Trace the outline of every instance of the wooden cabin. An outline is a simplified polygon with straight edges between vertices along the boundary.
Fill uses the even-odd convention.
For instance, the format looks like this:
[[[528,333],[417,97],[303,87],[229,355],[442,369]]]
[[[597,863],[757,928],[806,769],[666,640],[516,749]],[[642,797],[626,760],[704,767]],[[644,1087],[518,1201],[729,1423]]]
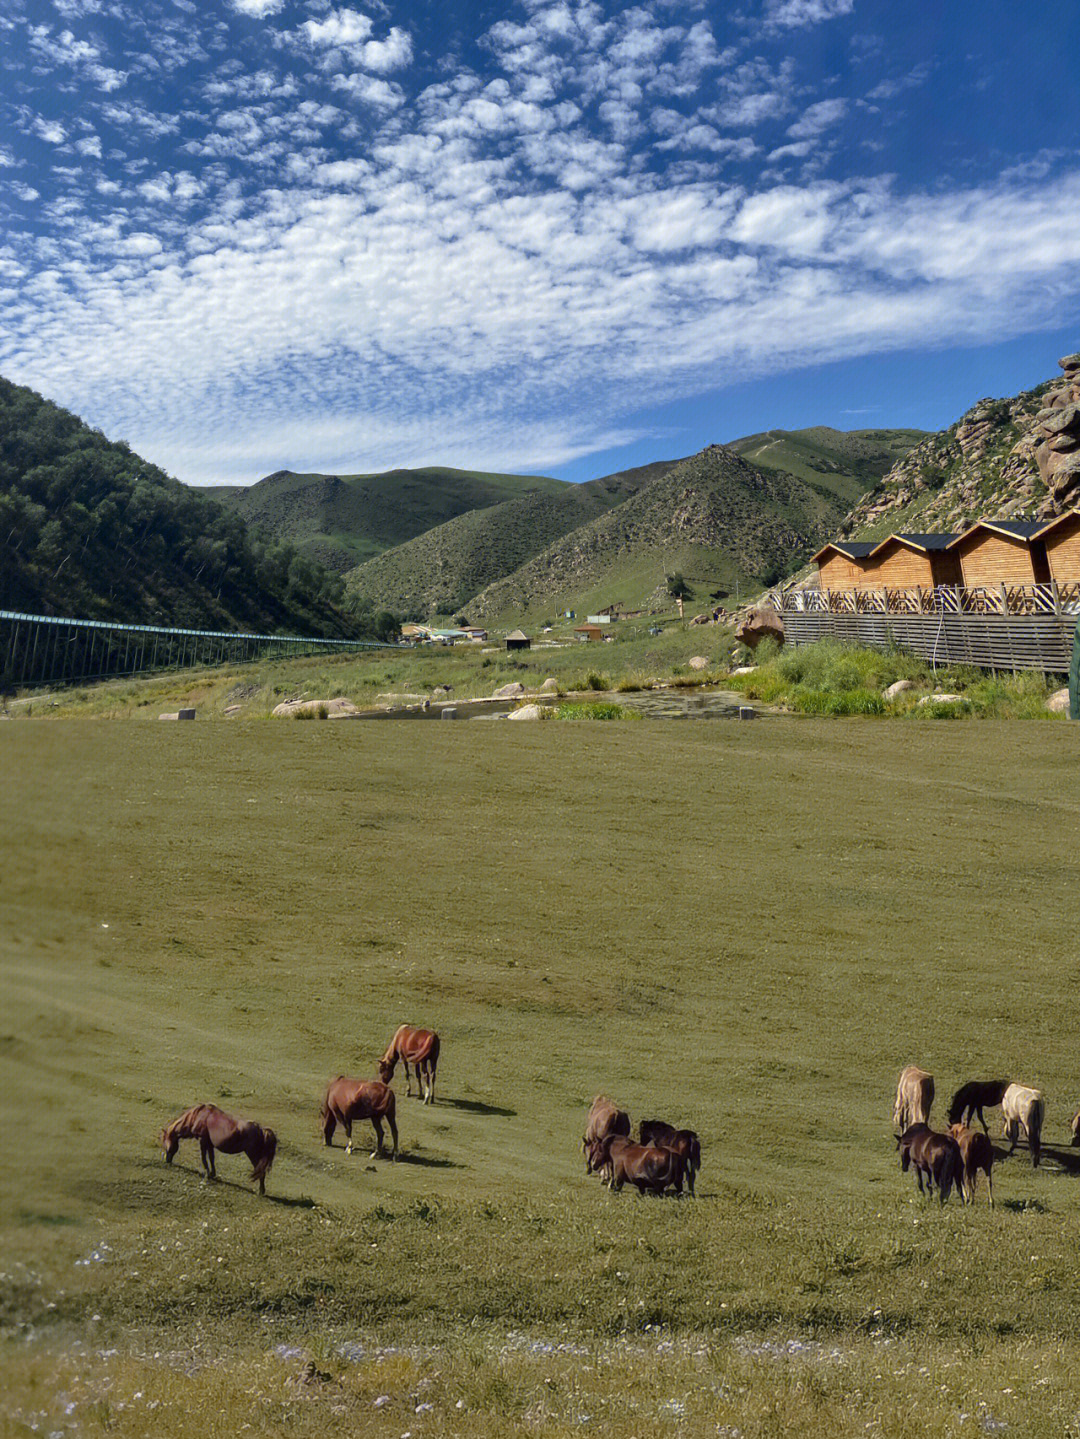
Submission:
[[[845,540],[831,542],[825,546],[813,557],[818,566],[819,576],[819,587],[823,590],[848,590],[858,587],[863,575],[863,560],[875,549],[875,542],[850,542]]]
[[[1051,576],[1045,543],[1036,536],[1046,526],[1038,522],[997,520],[978,522],[954,540],[951,551],[959,565],[962,578],[955,581],[969,588],[983,587],[996,588],[1002,584],[1017,585],[1048,584]]]
[[[1045,524],[1038,532],[1037,539],[1044,548],[1051,578],[1060,586],[1080,582],[1080,512],[1071,511]]]
[[[893,534],[878,544],[862,562],[862,577],[857,587],[863,589],[880,589],[931,590],[939,586],[956,585],[961,583],[960,565],[949,547],[958,537],[954,534]]]
[[[574,628],[574,634],[577,640],[583,642],[590,642],[601,641],[606,638],[604,627],[590,623]]]
[[[531,639],[519,629],[508,634],[505,639],[505,647],[508,651],[526,649],[530,648],[531,644]]]

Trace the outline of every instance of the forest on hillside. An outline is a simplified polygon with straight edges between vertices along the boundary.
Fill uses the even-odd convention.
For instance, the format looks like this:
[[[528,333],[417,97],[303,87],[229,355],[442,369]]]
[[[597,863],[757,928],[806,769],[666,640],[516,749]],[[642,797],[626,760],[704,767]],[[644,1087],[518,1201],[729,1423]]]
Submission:
[[[238,513],[181,484],[131,450],[124,441],[114,441],[31,390],[0,378],[0,608],[47,614],[211,629],[302,632],[330,636],[375,632],[377,616],[353,604],[345,611],[344,582],[288,542],[251,531]]]

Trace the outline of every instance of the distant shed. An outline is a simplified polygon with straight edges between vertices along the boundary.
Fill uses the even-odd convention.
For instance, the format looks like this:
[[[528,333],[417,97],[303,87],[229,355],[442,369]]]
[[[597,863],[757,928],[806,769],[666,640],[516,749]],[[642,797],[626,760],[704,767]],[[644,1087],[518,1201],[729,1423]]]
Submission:
[[[601,641],[606,637],[604,628],[598,625],[592,624],[586,624],[581,626],[575,627],[574,634],[579,641]]]
[[[1059,585],[1080,583],[1080,512],[1071,511],[1042,526],[1037,537],[1044,547],[1051,577]]]
[[[823,547],[814,557],[819,569],[819,584],[821,589],[845,590],[857,587],[864,574],[863,562],[875,548],[876,542],[853,542],[844,540],[831,542]]]
[[[967,588],[996,587],[1003,584],[1048,584],[1051,576],[1046,547],[1037,534],[1046,526],[1039,522],[996,520],[979,522],[955,538],[951,549],[959,564],[962,578],[959,582]]]
[[[530,649],[532,640],[519,629],[507,634],[505,641],[505,646],[507,650],[515,650]]]
[[[906,533],[892,535],[879,543],[863,561],[863,573],[857,587],[872,589],[933,589],[939,586],[960,584],[961,580],[960,565],[949,547],[958,537],[950,533]]]

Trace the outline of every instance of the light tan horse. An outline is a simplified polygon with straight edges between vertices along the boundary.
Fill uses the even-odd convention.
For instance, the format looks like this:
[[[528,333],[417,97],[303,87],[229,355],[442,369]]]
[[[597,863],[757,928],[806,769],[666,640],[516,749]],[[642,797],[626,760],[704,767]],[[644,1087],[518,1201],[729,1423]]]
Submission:
[[[1003,1136],[1011,1140],[1010,1154],[1015,1150],[1021,1129],[1027,1138],[1034,1168],[1040,1163],[1041,1145],[1041,1132],[1045,1110],[1044,1098],[1039,1090],[1014,1083],[1009,1085],[1002,1099],[1002,1106],[1004,1118]]]
[[[433,1103],[437,1065],[440,1051],[440,1042],[438,1033],[401,1024],[396,1031],[386,1052],[378,1061],[379,1075],[384,1084],[390,1084],[397,1061],[402,1062],[405,1071],[407,1095],[411,1095],[410,1062],[414,1065],[417,1076],[419,1097],[426,1103]]]
[[[900,1074],[894,1108],[893,1122],[902,1134],[915,1124],[928,1124],[935,1093],[933,1076],[914,1065],[909,1065]]]
[[[963,1162],[961,1187],[965,1204],[974,1202],[978,1171],[982,1168],[987,1178],[990,1208],[994,1206],[992,1183],[992,1171],[995,1153],[987,1134],[974,1131],[961,1122],[950,1125],[950,1133],[958,1144]]]

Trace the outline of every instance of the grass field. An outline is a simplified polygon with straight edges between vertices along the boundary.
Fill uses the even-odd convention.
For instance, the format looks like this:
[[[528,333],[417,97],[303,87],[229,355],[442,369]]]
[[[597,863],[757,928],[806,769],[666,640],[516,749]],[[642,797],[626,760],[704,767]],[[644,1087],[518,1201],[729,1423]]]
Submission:
[[[1,1434],[463,1434],[935,1434],[1078,1434],[1080,1164],[1066,1145],[1080,1080],[1073,914],[1080,880],[1073,732],[1069,725],[916,725],[766,718],[753,725],[11,724],[0,727],[6,819],[0,909]],[[952,1087],[972,1075],[1007,1074],[1045,1089],[1049,1154],[1038,1172],[1022,1149],[997,1169],[997,1208],[924,1205],[897,1169],[889,1120],[897,1071],[914,1059],[937,1076],[939,1120]],[[328,1077],[366,1073],[401,1020],[441,1030],[439,1102],[427,1109],[398,1091],[403,1157],[395,1164],[320,1146],[316,1109]],[[697,1202],[610,1195],[582,1173],[577,1145],[588,1100],[602,1088],[640,1117],[662,1116],[699,1129],[705,1154]],[[205,1187],[191,1145],[166,1169],[155,1141],[162,1122],[203,1099],[275,1126],[281,1142],[266,1201],[249,1190],[245,1159],[220,1159],[221,1185]]]

